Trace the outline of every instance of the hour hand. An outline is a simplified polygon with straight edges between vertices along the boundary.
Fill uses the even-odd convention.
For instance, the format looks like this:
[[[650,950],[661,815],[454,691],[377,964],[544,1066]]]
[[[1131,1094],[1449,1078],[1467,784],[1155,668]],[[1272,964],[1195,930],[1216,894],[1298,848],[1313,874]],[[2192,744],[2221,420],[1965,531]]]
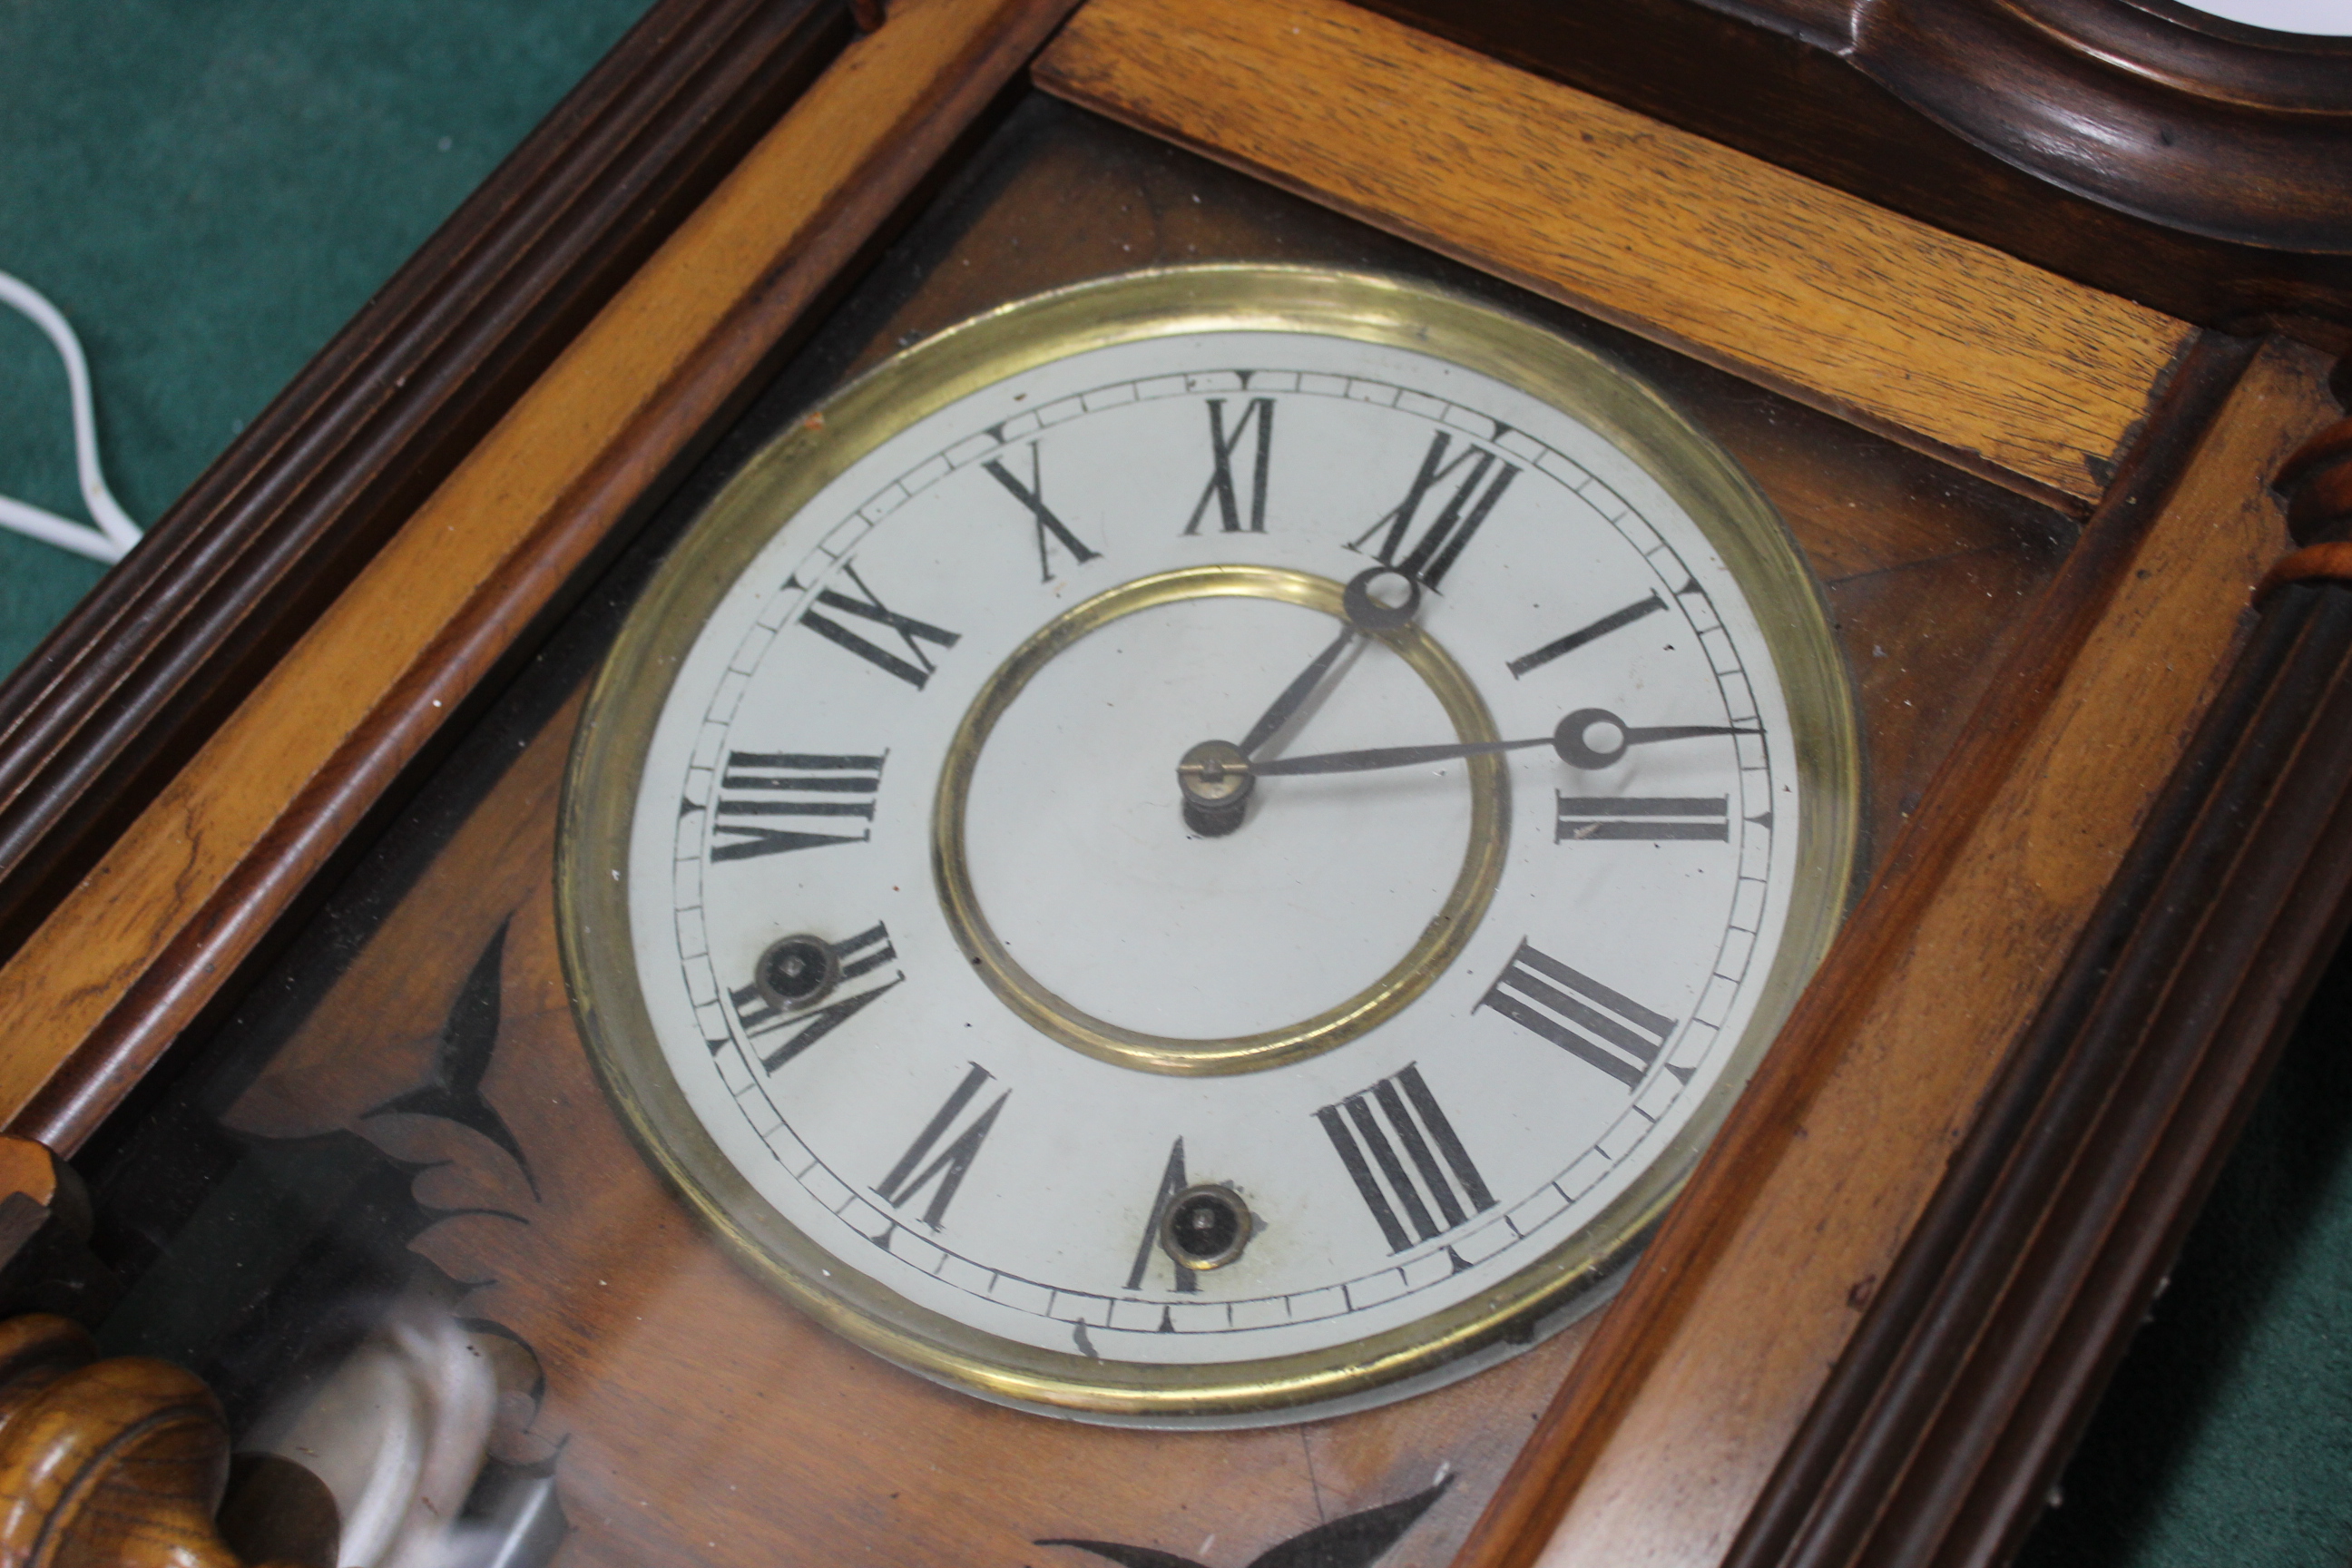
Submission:
[[[1393,630],[1410,623],[1421,606],[1422,588],[1411,575],[1378,565],[1357,574],[1344,588],[1342,605],[1345,625],[1337,637],[1283,689],[1237,745],[1221,741],[1205,742],[1187,751],[1178,768],[1185,824],[1205,837],[1220,837],[1238,829],[1245,816],[1251,784],[1250,760],[1295,717],[1359,636]]]

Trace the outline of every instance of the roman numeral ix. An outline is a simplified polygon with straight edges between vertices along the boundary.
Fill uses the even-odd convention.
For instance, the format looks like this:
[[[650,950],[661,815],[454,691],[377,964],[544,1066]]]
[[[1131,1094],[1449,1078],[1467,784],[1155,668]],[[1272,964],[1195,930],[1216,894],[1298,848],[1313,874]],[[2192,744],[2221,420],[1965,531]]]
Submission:
[[[1029,443],[1029,479],[1025,486],[997,458],[991,458],[982,466],[1033,515],[1042,582],[1053,580],[1047,539],[1057,540],[1080,565],[1097,558],[1099,552],[1086,546],[1051,510],[1043,500],[1037,442]]]
[[[898,635],[907,652],[904,658],[867,639],[865,636],[812,608],[802,613],[800,624],[920,690],[936,667],[920,644],[927,641],[943,649],[956,645],[961,636],[887,608],[865,584],[852,564],[844,562],[843,573],[863,598],[856,598],[830,587],[815,595],[816,605],[878,625]]]
[[[1360,552],[1370,543],[1370,554],[1434,592],[1520,469],[1491,453],[1467,444],[1449,463],[1450,433],[1440,431],[1435,436],[1404,499],[1349,547]],[[1428,496],[1466,466],[1467,470],[1442,503],[1433,520],[1416,534],[1420,510]]]
[[[1675,1026],[1676,1020],[1652,1011],[1522,941],[1505,970],[1474,1008],[1487,1007],[1631,1087],[1637,1088]]]
[[[1264,531],[1275,405],[1272,397],[1253,398],[1228,430],[1224,422],[1225,399],[1207,400],[1213,470],[1182,531],[1186,536],[1196,535],[1212,500],[1216,502],[1222,532]],[[1244,437],[1254,432],[1255,436],[1248,522],[1244,526],[1232,461]]]
[[[902,1208],[937,1180],[920,1220],[929,1230],[938,1231],[956,1194],[1009,1097],[1009,1089],[999,1095],[987,1110],[967,1124],[934,1158],[932,1152],[992,1075],[976,1063],[874,1191],[894,1207]]]
[[[712,820],[713,862],[738,860],[834,844],[865,842],[871,828],[851,833],[827,833],[771,825],[771,819],[782,817],[857,818],[871,822],[885,756],[730,751],[721,773]]]
[[[1315,1114],[1392,1252],[1401,1252],[1465,1223],[1472,1214],[1494,1207],[1495,1200],[1458,1136],[1413,1064]]]
[[[1578,797],[1557,793],[1556,843],[1603,840],[1683,841],[1697,840],[1727,842],[1727,797]]]
[[[883,984],[855,994],[823,1001],[820,1005],[791,1010],[778,1005],[756,982],[729,991],[732,1006],[765,1071],[773,1073],[905,980],[902,972]],[[884,924],[879,923],[832,947],[842,984],[861,978],[898,959]],[[718,1039],[709,1043],[714,1053],[727,1043]]]

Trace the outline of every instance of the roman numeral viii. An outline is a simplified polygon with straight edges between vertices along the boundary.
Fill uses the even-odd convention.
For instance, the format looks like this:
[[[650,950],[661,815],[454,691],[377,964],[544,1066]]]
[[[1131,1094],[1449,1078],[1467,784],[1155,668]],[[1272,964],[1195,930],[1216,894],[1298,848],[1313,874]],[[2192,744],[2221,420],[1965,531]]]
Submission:
[[[1637,1087],[1675,1026],[1676,1020],[1652,1011],[1522,941],[1505,970],[1474,1008],[1487,1007],[1631,1087]]]
[[[1222,531],[1265,532],[1265,519],[1275,405],[1273,398],[1253,398],[1228,429],[1224,420],[1225,399],[1207,400],[1213,470],[1182,531],[1188,536],[1196,534],[1213,499],[1217,505]],[[1247,524],[1244,525],[1233,466],[1234,454],[1254,427],[1255,436]]]
[[[936,667],[920,645],[926,641],[944,649],[954,646],[961,636],[888,609],[866,586],[853,566],[845,562],[842,572],[862,597],[856,597],[828,587],[815,595],[815,605],[877,625],[897,635],[906,650],[906,658],[883,647],[855,630],[813,608],[803,612],[800,624],[920,690]]]
[[[1360,552],[1368,549],[1382,563],[1405,574],[1433,591],[1436,589],[1520,469],[1492,454],[1467,444],[1448,462],[1451,434],[1437,432],[1404,499],[1349,547]],[[1431,494],[1466,468],[1424,528],[1420,521],[1420,511]]]
[[[765,1071],[772,1074],[899,984],[906,978],[901,972],[884,983],[851,995],[831,998],[830,990],[815,998],[818,1005],[795,1007],[754,980],[751,984],[730,989],[730,1003]],[[898,959],[884,924],[877,922],[874,927],[830,946],[832,963],[837,966],[836,985],[861,979]],[[714,1053],[727,1042],[709,1041]]]
[[[829,833],[771,825],[771,819],[782,817],[860,818],[871,822],[885,756],[730,751],[712,817],[713,862],[744,859],[827,845],[866,841],[871,829],[849,833]]]
[[[929,1230],[938,1231],[956,1194],[1009,1097],[1009,1089],[1000,1093],[987,1110],[971,1121],[934,1157],[931,1152],[959,1120],[992,1075],[976,1063],[874,1191],[894,1207],[902,1208],[937,1181],[920,1220]]]
[[[1557,793],[1556,843],[1603,840],[1683,841],[1727,841],[1727,797],[1578,797]]]
[[[1392,1252],[1401,1252],[1465,1223],[1472,1214],[1494,1207],[1495,1200],[1458,1136],[1414,1064],[1315,1113]]]

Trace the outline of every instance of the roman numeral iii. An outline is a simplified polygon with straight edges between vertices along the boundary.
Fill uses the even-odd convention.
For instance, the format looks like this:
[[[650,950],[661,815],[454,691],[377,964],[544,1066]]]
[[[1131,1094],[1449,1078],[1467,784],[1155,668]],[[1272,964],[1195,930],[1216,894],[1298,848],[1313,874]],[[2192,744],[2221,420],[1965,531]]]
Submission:
[[[870,828],[850,833],[830,833],[773,824],[773,819],[787,817],[872,819],[885,756],[730,751],[712,812],[713,862],[745,859],[827,845],[867,841]]]
[[[1349,547],[1360,552],[1368,549],[1380,561],[1435,591],[1520,469],[1492,454],[1467,444],[1448,462],[1451,434],[1437,432],[1404,499]],[[1424,528],[1420,521],[1420,511],[1429,496],[1466,468]]]
[[[1578,797],[1557,793],[1556,843],[1604,840],[1682,841],[1727,841],[1727,797]]]
[[[1472,1214],[1494,1207],[1495,1200],[1454,1128],[1414,1065],[1315,1113],[1366,1206],[1393,1252],[1401,1252],[1465,1223]]]
[[[894,1207],[902,1208],[931,1186],[930,1200],[919,1217],[926,1227],[938,1232],[961,1185],[1009,1097],[1009,1089],[1000,1093],[987,1110],[972,1120],[934,1157],[932,1152],[992,1075],[975,1064],[874,1191]]]
[[[1265,520],[1275,405],[1273,398],[1253,398],[1228,429],[1224,417],[1225,399],[1207,400],[1213,470],[1182,531],[1187,536],[1196,534],[1213,500],[1216,503],[1222,532],[1265,532]],[[1245,436],[1255,433],[1247,524],[1244,524],[1233,468],[1234,458]]]
[[[814,952],[806,956],[814,966],[834,970],[831,975],[813,980],[808,1002],[797,1005],[772,984],[763,986],[760,978],[729,992],[730,1004],[764,1070],[772,1074],[905,980],[903,972],[880,984],[851,995],[832,997],[835,987],[861,979],[898,958],[884,924],[880,923],[829,947],[829,959]],[[779,946],[814,946],[810,938]],[[722,1040],[710,1042],[714,1052],[727,1043]],[[761,962],[773,962],[778,955],[772,950]]]
[[[861,597],[856,597],[829,587],[815,595],[815,605],[874,623],[897,635],[907,652],[903,658],[814,608],[804,611],[799,621],[803,626],[920,690],[937,666],[920,645],[926,641],[944,649],[954,646],[961,636],[888,609],[866,585],[852,565],[845,562],[842,572]]]
[[[1675,1028],[1676,1020],[1652,1011],[1522,941],[1505,970],[1474,1008],[1491,1009],[1632,1088],[1638,1086]]]

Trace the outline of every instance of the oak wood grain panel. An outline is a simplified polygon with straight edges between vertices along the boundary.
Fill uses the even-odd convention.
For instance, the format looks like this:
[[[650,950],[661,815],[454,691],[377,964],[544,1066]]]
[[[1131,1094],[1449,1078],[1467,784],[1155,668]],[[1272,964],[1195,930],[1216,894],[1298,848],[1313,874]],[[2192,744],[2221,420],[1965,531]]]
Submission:
[[[884,28],[854,43],[553,364],[0,972],[0,1035],[17,1046],[0,1061],[0,1116],[38,1141],[69,1151],[191,1016],[457,703],[723,407],[764,355],[1035,48],[1066,8],[1066,0],[904,0]]]
[[[262,412],[17,668],[0,683],[0,956],[28,934],[374,553],[849,39],[849,21],[835,0],[661,0]]]
[[[1045,88],[1276,181],[1362,218],[2013,485],[2084,504],[2094,500],[2191,330],[2183,322],[2066,280],[1659,122],[1332,0],[1090,0],[1034,68]]]
[[[2195,721],[2235,640],[2250,590],[2285,541],[2278,508],[2263,486],[2279,459],[2324,416],[2317,354],[2274,344],[2252,363],[2099,597],[2079,653],[2013,743],[1995,789],[1948,769],[1775,1050],[1819,1067],[1780,1079],[1745,1101],[1601,1329],[1464,1561],[1479,1564],[1712,1563],[1721,1558],[1933,1189],[2004,1052],[2042,1004]]]

